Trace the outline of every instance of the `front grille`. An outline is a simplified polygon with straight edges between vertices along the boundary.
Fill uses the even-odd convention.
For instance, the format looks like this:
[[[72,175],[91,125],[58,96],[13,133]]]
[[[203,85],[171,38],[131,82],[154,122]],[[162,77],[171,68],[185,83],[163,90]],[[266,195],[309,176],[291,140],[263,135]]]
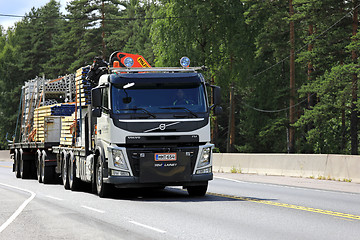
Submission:
[[[130,163],[131,168],[135,177],[139,177],[140,171],[140,161],[154,161],[154,154],[157,153],[166,153],[170,152],[173,153],[177,153],[177,157],[182,157],[189,158],[190,163],[191,167],[191,172],[195,171],[194,170],[199,149],[198,147],[184,147],[164,146],[166,147],[161,147],[145,148],[147,149],[141,148],[127,148],[126,152]],[[186,153],[190,153],[190,156],[186,157]]]

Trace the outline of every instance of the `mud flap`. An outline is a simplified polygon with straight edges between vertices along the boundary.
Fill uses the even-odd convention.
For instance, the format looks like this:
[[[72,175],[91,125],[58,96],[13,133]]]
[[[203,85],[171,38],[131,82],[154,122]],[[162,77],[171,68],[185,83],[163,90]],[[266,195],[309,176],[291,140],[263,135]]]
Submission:
[[[190,156],[186,156],[186,152],[177,152],[175,153],[146,153],[145,156],[140,158],[140,174],[139,179],[141,183],[157,183],[164,182],[162,183],[177,182],[187,182],[191,180],[191,161]]]

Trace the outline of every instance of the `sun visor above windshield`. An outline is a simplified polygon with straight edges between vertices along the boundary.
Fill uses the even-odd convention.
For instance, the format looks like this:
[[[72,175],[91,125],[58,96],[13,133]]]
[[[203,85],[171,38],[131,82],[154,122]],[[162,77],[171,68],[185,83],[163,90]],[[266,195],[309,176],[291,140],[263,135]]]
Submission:
[[[110,82],[117,85],[124,85],[129,83],[130,81],[140,85],[155,84],[193,84],[197,85],[204,81],[200,73],[195,73],[131,73],[129,74],[114,74],[110,75]]]

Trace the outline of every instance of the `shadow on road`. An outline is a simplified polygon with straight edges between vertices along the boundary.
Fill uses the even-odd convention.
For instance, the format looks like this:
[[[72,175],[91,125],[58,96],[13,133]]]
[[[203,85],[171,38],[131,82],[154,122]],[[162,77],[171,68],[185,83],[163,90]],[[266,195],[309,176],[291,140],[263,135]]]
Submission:
[[[235,201],[276,201],[276,199],[264,199],[248,197],[235,196],[222,194],[212,193],[208,192],[205,196],[201,197],[197,197],[189,196],[186,190],[182,190],[181,188],[167,187],[164,189],[154,189],[150,188],[134,189],[116,189],[112,192],[108,198],[120,200],[140,201],[145,202],[212,202]]]

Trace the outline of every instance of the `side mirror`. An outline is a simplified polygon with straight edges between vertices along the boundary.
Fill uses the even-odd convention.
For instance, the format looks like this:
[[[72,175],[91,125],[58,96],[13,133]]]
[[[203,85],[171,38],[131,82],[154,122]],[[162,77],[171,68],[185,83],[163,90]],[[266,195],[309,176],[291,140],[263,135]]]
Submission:
[[[92,116],[94,117],[98,117],[96,118],[101,117],[102,111],[100,108],[94,108],[96,109],[92,109]]]
[[[95,88],[91,90],[91,103],[94,108],[98,108],[101,107],[102,103],[101,90],[101,88]]]
[[[213,102],[215,106],[220,105],[221,101],[221,88],[218,86],[213,86]]]

